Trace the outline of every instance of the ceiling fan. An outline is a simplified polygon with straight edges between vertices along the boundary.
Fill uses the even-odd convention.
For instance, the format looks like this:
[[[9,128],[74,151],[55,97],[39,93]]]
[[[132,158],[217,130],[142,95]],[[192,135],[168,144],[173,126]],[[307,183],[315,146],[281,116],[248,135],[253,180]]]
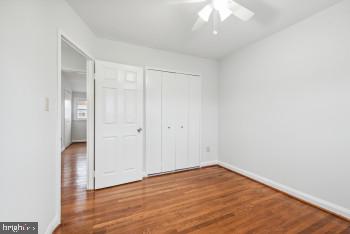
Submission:
[[[229,16],[233,15],[243,21],[248,21],[254,16],[254,12],[248,9],[243,6],[232,0],[209,0],[209,3],[202,8],[198,13],[198,18],[194,25],[193,24],[192,31],[197,30],[210,20],[212,15],[213,27],[213,33],[214,35],[218,34],[218,23],[225,21]],[[208,0],[183,0],[182,3],[190,3],[207,2]]]

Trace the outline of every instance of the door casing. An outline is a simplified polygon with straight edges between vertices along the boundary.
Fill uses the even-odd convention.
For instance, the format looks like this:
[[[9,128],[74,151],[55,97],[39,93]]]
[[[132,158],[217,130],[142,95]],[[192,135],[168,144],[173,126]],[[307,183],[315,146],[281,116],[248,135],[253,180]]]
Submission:
[[[64,148],[67,148],[72,142],[72,92],[69,90],[64,90],[64,122],[63,120],[64,126],[64,132],[62,135],[64,136],[63,140],[64,138],[63,145],[64,143]],[[68,107],[67,105],[69,104],[70,106]],[[66,102],[69,101],[69,103]],[[68,111],[69,113],[66,112]]]
[[[57,111],[56,141],[56,173],[55,180],[56,208],[54,221],[52,222],[52,226],[58,226],[61,222],[61,161],[62,131],[61,126],[62,122],[62,87],[61,60],[62,54],[61,56],[62,41],[68,44],[87,59],[87,65],[86,69],[87,73],[87,91],[88,109],[87,132],[87,189],[90,190],[94,189],[94,62],[94,58],[89,51],[84,48],[68,34],[59,29],[58,28],[57,35]]]

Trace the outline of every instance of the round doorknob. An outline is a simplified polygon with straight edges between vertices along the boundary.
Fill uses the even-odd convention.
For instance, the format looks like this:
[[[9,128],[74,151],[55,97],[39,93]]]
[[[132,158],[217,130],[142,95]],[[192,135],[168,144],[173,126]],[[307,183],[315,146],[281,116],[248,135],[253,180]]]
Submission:
[[[137,131],[138,133],[142,132],[143,129],[142,128],[138,128]]]

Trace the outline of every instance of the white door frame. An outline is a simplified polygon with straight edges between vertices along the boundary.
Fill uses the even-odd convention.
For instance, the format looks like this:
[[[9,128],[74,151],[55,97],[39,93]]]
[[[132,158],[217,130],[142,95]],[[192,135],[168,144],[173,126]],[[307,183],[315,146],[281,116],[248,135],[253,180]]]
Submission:
[[[59,29],[58,32],[58,41],[57,52],[58,56],[57,65],[58,68],[57,73],[58,80],[57,87],[57,125],[56,148],[56,172],[56,195],[57,199],[56,203],[56,208],[57,210],[55,219],[57,220],[57,224],[61,223],[60,219],[61,217],[61,133],[61,120],[62,116],[61,103],[62,98],[61,87],[62,83],[61,70],[62,69],[61,62],[61,48],[62,40],[68,44],[87,59],[87,92],[88,108],[87,131],[87,190],[94,190],[94,61],[94,57],[86,50],[73,40],[72,40],[70,36]]]
[[[63,130],[65,131],[61,133],[63,140],[63,142],[61,141],[63,143],[64,149],[68,148],[72,143],[72,116],[73,98],[72,91],[67,89],[64,89],[63,96],[65,102],[66,101],[66,95],[69,94],[70,96],[71,106],[70,119],[71,117],[70,136],[70,141],[68,145],[66,143],[66,123],[66,103],[64,102],[63,104],[64,108],[64,113],[60,113],[63,114],[64,118],[62,122],[64,126]],[[63,148],[62,145],[61,148]]]

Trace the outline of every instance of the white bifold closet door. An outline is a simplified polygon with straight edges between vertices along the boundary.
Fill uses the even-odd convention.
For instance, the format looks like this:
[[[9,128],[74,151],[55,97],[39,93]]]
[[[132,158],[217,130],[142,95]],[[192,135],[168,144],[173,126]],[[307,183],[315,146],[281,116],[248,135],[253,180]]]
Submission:
[[[189,114],[188,116],[189,92],[189,79],[184,75],[172,73],[163,73],[162,100],[162,107],[163,135],[162,150],[163,160],[162,164],[163,172],[186,168],[189,167],[188,162],[189,155],[188,152],[188,122]]]
[[[146,72],[145,88],[146,90],[145,94],[146,134],[146,168],[147,174],[153,174],[162,172],[162,149],[161,145],[162,141],[162,72],[150,70]]]
[[[199,166],[200,156],[200,124],[201,92],[201,82],[198,76],[187,75],[160,71],[148,70],[146,77],[146,164],[147,174],[152,174],[189,168]]]

